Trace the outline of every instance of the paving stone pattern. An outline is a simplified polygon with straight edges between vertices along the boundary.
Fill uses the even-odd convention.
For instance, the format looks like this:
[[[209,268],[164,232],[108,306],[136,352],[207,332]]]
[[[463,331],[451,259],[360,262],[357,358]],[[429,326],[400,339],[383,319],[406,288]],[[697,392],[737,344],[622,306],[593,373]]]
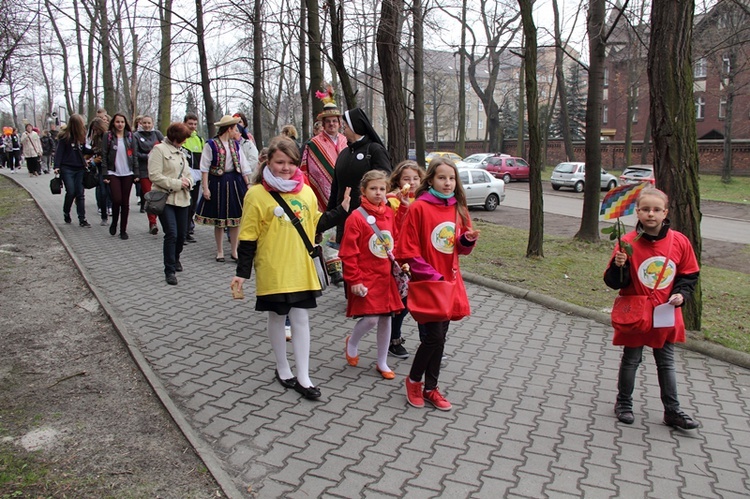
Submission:
[[[440,388],[455,407],[449,412],[408,407],[402,386],[412,360],[388,359],[398,379],[386,382],[375,372],[375,332],[366,336],[361,345],[359,368],[346,365],[343,340],[355,322],[345,317],[345,301],[341,289],[328,289],[311,315],[311,377],[324,393],[318,402],[307,401],[275,382],[273,358],[265,333],[266,315],[254,311],[253,287],[247,286],[245,301],[232,301],[228,284],[234,271],[226,244],[227,264],[216,263],[212,228],[197,227],[197,243],[186,246],[178,286],[165,285],[162,264],[162,235],[149,235],[147,221],[132,197],[129,240],[123,242],[98,224],[93,191],[86,191],[89,229],[62,223],[62,196],[51,196],[47,177],[14,177],[31,192],[87,271],[91,281],[129,331],[191,426],[209,445],[239,491],[260,497],[556,497],[747,497],[750,493],[750,371],[679,348],[677,354],[678,387],[683,408],[704,424],[698,431],[686,432],[664,426],[655,366],[647,349],[635,391],[635,425],[620,425],[612,414],[620,350],[610,344],[610,328],[589,320],[563,314],[477,285],[467,285],[474,315],[450,327]],[[407,319],[403,330],[411,353],[419,342],[414,321]]]

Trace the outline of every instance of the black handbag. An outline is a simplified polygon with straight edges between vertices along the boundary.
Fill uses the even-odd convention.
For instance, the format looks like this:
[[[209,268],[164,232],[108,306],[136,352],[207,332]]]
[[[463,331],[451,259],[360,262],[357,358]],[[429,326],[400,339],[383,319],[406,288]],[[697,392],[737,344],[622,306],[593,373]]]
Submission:
[[[155,215],[161,215],[164,211],[169,194],[166,191],[152,190],[143,195],[144,209],[147,213]]]
[[[85,189],[91,189],[97,187],[99,184],[99,176],[96,168],[91,165],[87,165],[84,172],[83,181],[83,185]]]
[[[61,194],[63,185],[63,182],[59,175],[55,175],[50,181],[50,189],[52,194]]]

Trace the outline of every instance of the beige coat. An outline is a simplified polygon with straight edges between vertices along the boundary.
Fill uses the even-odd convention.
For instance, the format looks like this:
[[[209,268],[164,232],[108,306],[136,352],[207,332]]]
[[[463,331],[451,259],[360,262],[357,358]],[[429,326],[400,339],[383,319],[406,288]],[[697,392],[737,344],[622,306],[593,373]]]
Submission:
[[[194,184],[188,163],[181,149],[165,141],[155,146],[149,154],[148,163],[148,174],[154,190],[169,192],[170,194],[167,200],[167,204],[180,207],[190,206],[190,191]],[[182,178],[187,178],[190,183],[190,189],[182,189]]]

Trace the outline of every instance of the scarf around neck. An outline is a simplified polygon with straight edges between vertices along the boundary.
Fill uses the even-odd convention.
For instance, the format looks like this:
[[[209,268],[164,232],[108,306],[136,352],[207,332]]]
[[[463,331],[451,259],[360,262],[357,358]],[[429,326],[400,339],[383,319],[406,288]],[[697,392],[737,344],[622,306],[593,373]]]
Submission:
[[[454,197],[455,195],[455,191],[447,195],[440,192],[431,187],[429,189],[429,193],[441,199],[450,199]]]
[[[267,191],[274,191],[288,193],[299,193],[304,185],[304,181],[302,172],[298,167],[290,180],[284,179],[274,176],[269,167],[267,166],[263,168],[263,184]]]
[[[381,203],[377,205],[370,202],[366,197],[362,196],[360,199],[360,203],[363,208],[369,213],[373,214],[382,215],[385,211],[386,207],[385,203]]]

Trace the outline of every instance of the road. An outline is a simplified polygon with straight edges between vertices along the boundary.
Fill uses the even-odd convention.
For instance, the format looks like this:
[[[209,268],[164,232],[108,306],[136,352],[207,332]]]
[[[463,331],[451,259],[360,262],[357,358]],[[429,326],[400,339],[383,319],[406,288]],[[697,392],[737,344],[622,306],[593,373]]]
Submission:
[[[706,239],[744,244],[750,244],[750,217],[746,216],[748,210],[744,209],[739,210],[721,209],[722,203],[710,203],[710,210],[704,207],[701,225],[701,236]],[[580,218],[583,204],[583,195],[570,192],[555,192],[547,184],[543,195],[544,203],[544,212],[554,214]],[[513,182],[506,187],[506,197],[501,206],[525,209],[529,207],[528,183],[522,182]],[[635,214],[620,219],[627,225],[634,226],[636,222]]]

